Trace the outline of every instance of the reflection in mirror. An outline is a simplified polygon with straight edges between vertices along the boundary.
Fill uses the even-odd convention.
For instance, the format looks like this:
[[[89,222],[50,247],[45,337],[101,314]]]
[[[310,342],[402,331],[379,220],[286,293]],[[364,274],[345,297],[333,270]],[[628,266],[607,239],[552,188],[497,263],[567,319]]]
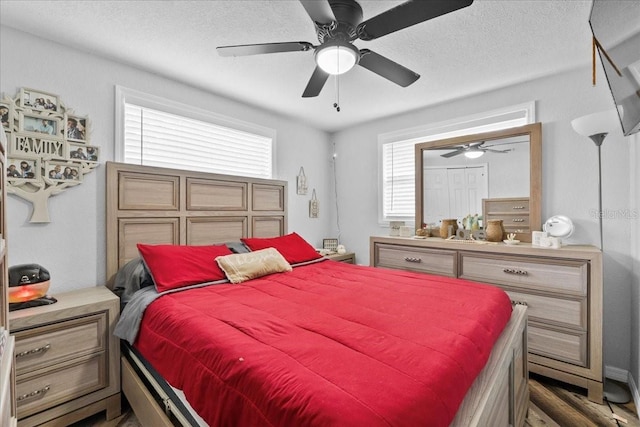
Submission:
[[[529,135],[522,135],[488,141],[480,141],[446,147],[438,147],[423,150],[423,210],[425,220],[432,223],[444,218],[456,218],[460,220],[468,215],[482,216],[482,200],[489,198],[528,198],[530,189],[529,172]]]
[[[541,230],[541,123],[536,123],[519,127],[416,144],[416,224],[430,224],[438,228],[442,219],[457,219],[460,226],[482,227],[489,220],[503,220],[505,233],[516,233],[516,239],[525,242],[531,242],[531,231]],[[482,221],[473,221],[476,216]]]

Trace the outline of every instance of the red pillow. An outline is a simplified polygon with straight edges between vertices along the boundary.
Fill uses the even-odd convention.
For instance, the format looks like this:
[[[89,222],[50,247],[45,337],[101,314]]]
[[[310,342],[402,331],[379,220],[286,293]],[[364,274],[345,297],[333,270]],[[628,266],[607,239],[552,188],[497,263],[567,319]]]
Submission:
[[[160,245],[153,245],[137,244],[137,248],[145,263],[155,283],[157,291],[161,292],[190,285],[225,279],[225,274],[214,260],[219,256],[233,254],[226,245],[204,246]]]
[[[295,264],[321,258],[321,255],[307,242],[299,235],[295,232],[290,234],[278,237],[268,238],[244,238],[240,240],[253,251],[264,249],[271,247],[275,248],[290,264]]]

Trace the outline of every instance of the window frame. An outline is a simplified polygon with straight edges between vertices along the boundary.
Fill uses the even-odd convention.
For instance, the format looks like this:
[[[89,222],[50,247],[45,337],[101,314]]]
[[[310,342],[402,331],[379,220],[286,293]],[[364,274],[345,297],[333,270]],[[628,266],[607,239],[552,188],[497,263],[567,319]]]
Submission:
[[[383,156],[384,146],[391,143],[414,144],[449,138],[462,135],[480,133],[504,129],[535,123],[536,121],[535,100],[498,109],[416,127],[404,129],[378,135],[378,224],[382,227],[389,227],[389,221],[403,221],[410,226],[415,226],[415,212],[412,217],[394,216],[385,216],[384,209],[385,198],[384,167],[385,160]],[[415,199],[412,207],[415,210]],[[412,165],[415,167],[415,160]]]
[[[116,162],[124,162],[125,126],[125,103],[133,104],[138,106],[209,123],[220,126],[269,138],[271,139],[271,179],[275,179],[277,175],[276,162],[276,130],[220,114],[197,107],[121,86],[115,85],[115,144],[114,157]]]

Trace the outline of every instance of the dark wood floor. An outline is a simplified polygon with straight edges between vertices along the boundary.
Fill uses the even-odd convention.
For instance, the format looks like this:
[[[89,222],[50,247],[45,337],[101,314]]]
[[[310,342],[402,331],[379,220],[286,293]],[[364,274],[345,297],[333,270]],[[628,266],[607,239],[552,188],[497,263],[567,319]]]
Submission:
[[[625,427],[640,427],[635,406],[632,402],[624,405],[615,404],[607,405],[599,405],[589,401],[584,390],[570,385],[531,374],[529,383],[530,391],[530,409],[525,425],[527,427],[557,426],[564,427],[620,426]],[[106,421],[104,412],[75,424],[71,427],[141,427],[135,416],[124,402],[122,415],[114,420]],[[614,413],[619,419],[614,418]]]

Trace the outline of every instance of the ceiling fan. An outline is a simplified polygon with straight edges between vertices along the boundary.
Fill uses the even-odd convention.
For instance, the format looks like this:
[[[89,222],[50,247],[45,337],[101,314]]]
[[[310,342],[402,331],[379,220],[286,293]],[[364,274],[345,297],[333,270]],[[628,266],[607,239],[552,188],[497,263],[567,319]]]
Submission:
[[[486,152],[501,153],[506,153],[513,150],[509,149],[499,150],[484,146],[485,141],[476,143],[465,144],[456,148],[455,150],[448,153],[442,154],[441,157],[450,158],[462,154],[469,158],[477,158],[481,156]]]
[[[359,65],[403,87],[409,86],[421,76],[411,70],[391,60],[368,49],[359,49],[351,43],[355,40],[373,40],[391,33],[471,5],[474,0],[412,0],[401,4],[363,22],[363,12],[358,2],[354,0],[299,0],[314,24],[320,45],[316,46],[305,41],[226,46],[216,47],[220,56],[239,56],[286,52],[315,50],[316,67],[303,93],[302,97],[315,97],[320,93],[329,76],[342,74]]]

